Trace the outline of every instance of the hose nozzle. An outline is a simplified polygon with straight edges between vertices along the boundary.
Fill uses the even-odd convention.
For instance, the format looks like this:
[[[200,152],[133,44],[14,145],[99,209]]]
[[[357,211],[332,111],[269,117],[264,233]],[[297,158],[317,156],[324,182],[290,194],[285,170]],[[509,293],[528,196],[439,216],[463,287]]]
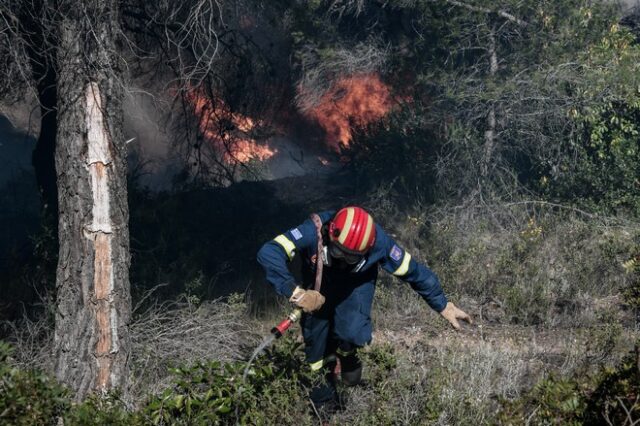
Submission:
[[[289,314],[287,318],[274,327],[272,328],[271,332],[276,338],[280,338],[291,326],[295,322],[299,321],[302,315],[302,309],[295,309]]]

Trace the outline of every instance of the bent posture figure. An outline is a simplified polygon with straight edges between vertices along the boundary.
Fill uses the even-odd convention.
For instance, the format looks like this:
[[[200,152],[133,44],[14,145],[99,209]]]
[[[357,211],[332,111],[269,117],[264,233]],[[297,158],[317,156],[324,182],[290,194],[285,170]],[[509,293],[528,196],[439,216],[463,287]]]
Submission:
[[[324,212],[319,214],[323,245],[322,253],[318,253],[318,239],[316,226],[311,219],[265,243],[258,253],[258,261],[265,268],[267,281],[282,295],[304,311],[301,323],[305,344],[306,359],[314,370],[332,366],[331,360],[334,354],[340,359],[342,379],[345,384],[352,385],[359,383],[362,372],[362,365],[357,355],[357,349],[371,342],[372,334],[371,310],[379,265],[386,271],[408,282],[412,287],[431,307],[449,321],[454,328],[459,329],[458,318],[471,323],[471,317],[447,300],[437,277],[430,269],[419,263],[377,225],[366,211],[358,207],[347,207],[336,212]],[[311,397],[316,405],[335,400],[336,394],[332,382],[311,392]],[[301,286],[295,286],[295,280],[287,265],[297,252],[302,256],[303,264],[302,274],[303,282]],[[313,287],[317,262],[324,262],[321,292],[307,289]]]

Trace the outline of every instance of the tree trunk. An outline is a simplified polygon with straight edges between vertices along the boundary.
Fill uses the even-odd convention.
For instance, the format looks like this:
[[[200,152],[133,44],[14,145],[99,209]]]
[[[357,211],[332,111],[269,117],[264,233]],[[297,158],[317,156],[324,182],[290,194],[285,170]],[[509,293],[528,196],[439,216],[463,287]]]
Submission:
[[[481,176],[484,178],[488,176],[496,141],[496,113],[495,104],[492,103],[489,108],[487,119],[487,127],[484,133],[484,139],[485,139],[483,156],[481,163]],[[489,55],[489,72],[492,79],[494,78],[498,70],[498,62],[495,35],[495,27],[493,27],[489,35],[489,47],[488,51]]]
[[[76,399],[82,399],[90,391],[103,391],[118,387],[126,392],[130,343],[128,328],[131,312],[129,273],[130,265],[126,179],[126,149],[122,129],[122,73],[115,46],[118,19],[116,2],[112,0],[92,0],[81,2],[60,0],[60,36],[58,91],[58,133],[55,159],[56,163],[59,200],[59,236],[60,248],[56,280],[57,300],[55,335],[56,377],[76,391]]]

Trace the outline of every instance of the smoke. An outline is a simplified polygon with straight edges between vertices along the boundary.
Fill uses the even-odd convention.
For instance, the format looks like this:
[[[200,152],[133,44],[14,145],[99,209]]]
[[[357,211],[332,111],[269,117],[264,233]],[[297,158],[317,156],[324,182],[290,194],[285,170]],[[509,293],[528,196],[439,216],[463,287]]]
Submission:
[[[327,163],[326,159],[331,157],[320,147],[320,149],[314,149],[308,143],[290,136],[277,136],[269,139],[269,145],[276,150],[278,153],[264,163],[266,171],[262,177],[266,180],[278,179],[293,176],[298,176],[328,172],[332,171],[331,163]]]
[[[249,178],[271,180],[328,170],[319,157],[326,163],[331,157],[321,128],[307,121],[304,116],[283,114],[280,122],[264,122],[261,117],[251,117],[229,111],[222,100],[216,100],[215,106],[204,98],[196,97],[190,99],[193,128],[189,131],[199,131],[211,150],[218,150],[216,157],[225,162],[237,161],[254,172],[246,176],[238,175],[237,180]],[[193,172],[192,161],[193,135],[189,135],[186,128],[191,120],[176,122],[184,111],[172,103],[171,95],[158,90],[145,89],[131,89],[124,104],[125,112],[125,136],[129,143],[129,165],[139,184],[155,191],[171,189],[177,173],[187,169]],[[210,160],[208,166],[216,167]],[[200,161],[207,161],[203,155]]]
[[[153,190],[164,190],[170,188],[174,177],[181,169],[183,160],[175,146],[178,135],[174,134],[169,124],[168,115],[170,99],[160,92],[154,93],[144,90],[132,89],[128,93],[124,103],[124,134],[128,141],[129,159],[129,170],[137,179],[139,184]]]

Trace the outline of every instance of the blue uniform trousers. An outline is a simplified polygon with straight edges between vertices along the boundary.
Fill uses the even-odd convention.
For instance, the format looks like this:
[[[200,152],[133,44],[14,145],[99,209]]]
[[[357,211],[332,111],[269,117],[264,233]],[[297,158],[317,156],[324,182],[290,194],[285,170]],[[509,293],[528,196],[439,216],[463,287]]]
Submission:
[[[305,344],[305,350],[307,361],[311,363],[316,363],[334,352],[339,347],[361,347],[371,342],[372,336],[372,330],[371,311],[375,286],[375,276],[372,279],[351,284],[343,282],[332,286],[323,284],[321,292],[326,298],[325,303],[319,311],[303,315],[301,323]]]

